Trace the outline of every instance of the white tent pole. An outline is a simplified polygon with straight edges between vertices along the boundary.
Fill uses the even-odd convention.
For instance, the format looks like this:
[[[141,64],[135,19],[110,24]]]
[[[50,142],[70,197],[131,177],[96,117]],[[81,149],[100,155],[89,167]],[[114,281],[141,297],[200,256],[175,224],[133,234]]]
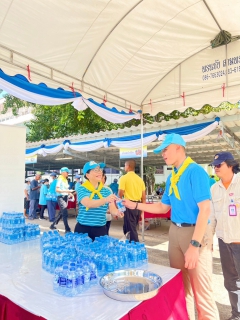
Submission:
[[[142,108],[141,111],[142,109],[141,118],[141,177],[143,180],[143,107],[140,108]],[[142,242],[144,242],[144,223],[145,225],[144,216],[144,212],[143,210],[142,219]]]

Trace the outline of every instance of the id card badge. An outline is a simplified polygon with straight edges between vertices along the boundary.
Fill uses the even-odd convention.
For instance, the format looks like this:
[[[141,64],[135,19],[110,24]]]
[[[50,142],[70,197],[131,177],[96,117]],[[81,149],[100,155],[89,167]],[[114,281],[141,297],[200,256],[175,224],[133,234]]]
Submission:
[[[229,216],[237,216],[237,209],[235,204],[230,204],[229,207]]]

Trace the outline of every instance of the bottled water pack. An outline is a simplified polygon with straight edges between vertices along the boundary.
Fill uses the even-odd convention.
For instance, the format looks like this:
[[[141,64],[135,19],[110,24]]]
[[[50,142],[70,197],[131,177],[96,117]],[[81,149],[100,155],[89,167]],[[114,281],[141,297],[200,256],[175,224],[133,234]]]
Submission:
[[[108,236],[97,237],[93,243],[87,234],[69,233],[63,237],[56,231],[44,232],[41,238],[40,243],[42,254],[42,268],[53,275],[53,289],[59,294],[70,297],[80,294],[98,283],[98,278],[110,272],[121,269],[130,268],[147,268],[148,257],[146,248],[144,244],[131,242],[127,240],[123,242]]]
[[[31,240],[40,237],[40,230],[39,225],[31,224],[25,224],[25,219],[23,213],[11,212],[4,212],[1,217],[1,222],[0,241],[6,244],[14,244],[27,240]]]

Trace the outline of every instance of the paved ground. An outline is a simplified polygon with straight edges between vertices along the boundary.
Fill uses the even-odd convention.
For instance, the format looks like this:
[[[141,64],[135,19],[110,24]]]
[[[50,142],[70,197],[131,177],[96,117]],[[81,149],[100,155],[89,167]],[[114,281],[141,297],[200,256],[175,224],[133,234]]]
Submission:
[[[169,266],[167,250],[168,244],[168,232],[170,224],[170,221],[168,221],[161,219],[161,225],[150,225],[150,229],[145,231],[144,241],[148,249],[149,258],[149,262],[162,265]],[[219,257],[219,253],[216,238],[214,242],[213,261],[213,272],[214,294],[215,298],[219,311],[221,320],[226,320],[231,316],[230,312],[231,310],[227,292],[224,287],[223,283],[223,279],[221,265]],[[110,229],[110,235],[114,237],[119,238],[123,237],[122,226],[122,220],[117,221],[113,219]],[[45,220],[35,220],[32,222],[40,224],[41,228],[41,231],[45,231],[49,230],[50,223]],[[75,210],[71,210],[68,212],[72,214],[69,218],[69,225],[73,231],[76,223],[75,214]],[[64,234],[64,226],[62,221],[60,221],[57,227],[62,234]],[[141,231],[139,231],[139,238],[141,242],[142,240]]]

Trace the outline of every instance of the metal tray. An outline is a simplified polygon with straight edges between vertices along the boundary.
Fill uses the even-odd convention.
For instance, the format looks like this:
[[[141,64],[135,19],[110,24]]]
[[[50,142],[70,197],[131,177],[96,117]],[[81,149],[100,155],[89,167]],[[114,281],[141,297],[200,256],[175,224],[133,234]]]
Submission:
[[[162,284],[162,278],[158,275],[152,272],[146,270],[132,269],[127,269],[125,270],[120,270],[113,272],[107,274],[100,279],[100,284],[103,289],[104,293],[109,297],[116,300],[132,302],[141,301],[149,299],[155,296],[158,292]]]

